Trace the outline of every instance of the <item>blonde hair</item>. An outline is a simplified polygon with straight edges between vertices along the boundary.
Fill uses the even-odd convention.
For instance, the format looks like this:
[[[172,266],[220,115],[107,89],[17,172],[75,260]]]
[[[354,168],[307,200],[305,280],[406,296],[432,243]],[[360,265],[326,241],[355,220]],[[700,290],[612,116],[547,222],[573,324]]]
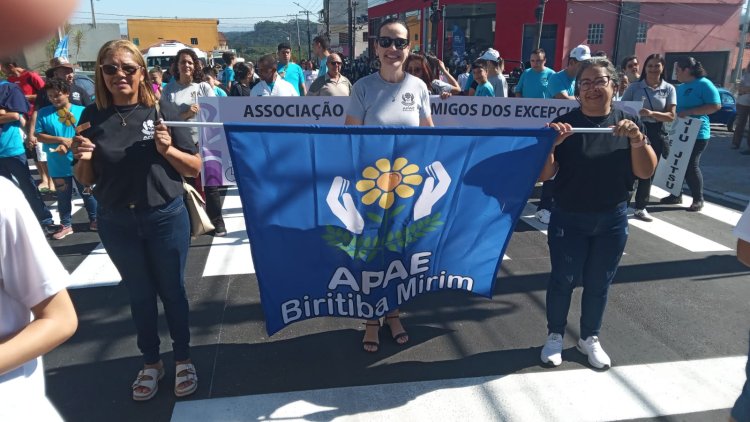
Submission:
[[[98,109],[103,110],[109,108],[113,103],[112,95],[106,86],[103,73],[100,66],[105,58],[118,51],[130,52],[136,64],[140,66],[143,78],[138,85],[138,103],[147,107],[152,107],[156,104],[156,99],[150,86],[152,81],[148,72],[144,57],[135,45],[131,42],[127,40],[113,40],[104,44],[98,52],[95,70],[95,88],[96,104]]]

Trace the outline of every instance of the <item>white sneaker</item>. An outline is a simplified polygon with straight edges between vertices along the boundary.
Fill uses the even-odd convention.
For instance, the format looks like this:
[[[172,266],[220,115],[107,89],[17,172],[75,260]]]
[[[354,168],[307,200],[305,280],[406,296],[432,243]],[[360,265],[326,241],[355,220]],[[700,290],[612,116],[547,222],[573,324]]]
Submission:
[[[643,221],[647,222],[651,222],[654,220],[653,219],[647,211],[646,209],[635,209],[634,214],[635,217]]]
[[[605,367],[611,367],[611,362],[610,358],[601,346],[601,345],[597,336],[591,336],[584,340],[580,339],[578,342],[576,348],[582,353],[588,356],[588,360],[591,365],[597,369],[601,369]]]
[[[546,225],[549,224],[551,213],[549,210],[545,209],[540,209],[542,210],[537,211],[535,215],[538,221],[542,222],[541,223]]]
[[[563,336],[556,333],[549,334],[541,352],[541,361],[546,364],[549,363],[555,366],[559,366],[562,362],[561,354],[563,349]]]

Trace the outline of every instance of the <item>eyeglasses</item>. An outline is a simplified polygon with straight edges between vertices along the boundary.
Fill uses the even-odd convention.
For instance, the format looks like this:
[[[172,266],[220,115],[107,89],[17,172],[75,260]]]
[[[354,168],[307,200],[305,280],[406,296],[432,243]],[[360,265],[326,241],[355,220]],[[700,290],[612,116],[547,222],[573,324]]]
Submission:
[[[334,61],[328,61],[327,63],[334,66],[342,66],[343,63],[342,62]]]
[[[127,65],[120,66],[109,64],[99,65],[103,73],[107,75],[114,75],[120,70],[126,75],[133,75],[142,68],[141,66]]]
[[[606,76],[602,76],[604,77],[599,77],[592,80],[586,79],[580,81],[579,86],[580,90],[585,91],[594,88],[602,88],[606,87],[609,83],[612,77]]]
[[[627,65],[627,68],[633,68],[638,67],[638,63],[632,63]]]
[[[408,47],[409,43],[408,39],[401,38],[379,37],[377,39],[378,45],[382,48],[390,48],[393,44],[397,49],[402,50]]]

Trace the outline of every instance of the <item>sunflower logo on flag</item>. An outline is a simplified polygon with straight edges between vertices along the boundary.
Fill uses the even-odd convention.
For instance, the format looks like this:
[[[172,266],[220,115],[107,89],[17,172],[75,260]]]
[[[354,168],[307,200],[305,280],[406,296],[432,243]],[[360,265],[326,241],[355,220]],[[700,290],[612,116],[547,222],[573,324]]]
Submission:
[[[342,177],[338,176],[334,178],[326,200],[333,214],[345,225],[346,229],[336,226],[327,226],[323,238],[328,245],[343,250],[352,258],[369,262],[386,250],[394,252],[402,251],[405,247],[439,228],[443,223],[440,213],[432,214],[432,208],[447,192],[451,179],[442,164],[438,160],[425,168],[427,178],[419,174],[421,168],[404,157],[398,157],[392,161],[387,158],[378,159],[373,165],[365,167],[360,174],[362,178],[355,183],[355,190],[363,195],[358,199],[365,207],[366,222],[359,210],[354,199],[348,191],[350,182]],[[413,211],[411,221],[400,218],[398,225],[395,220],[411,203]],[[422,188],[416,200],[408,201],[417,194],[418,187]],[[366,225],[370,234],[363,234]]]

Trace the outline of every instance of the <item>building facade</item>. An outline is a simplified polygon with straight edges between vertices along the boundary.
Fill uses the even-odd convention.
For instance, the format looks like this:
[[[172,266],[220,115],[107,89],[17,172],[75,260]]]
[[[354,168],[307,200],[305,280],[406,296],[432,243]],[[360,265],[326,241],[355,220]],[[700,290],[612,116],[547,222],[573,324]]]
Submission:
[[[220,47],[218,25],[220,21],[216,19],[127,19],[128,38],[141,49],[168,40],[175,40],[192,47],[197,48],[205,52],[210,52]]]
[[[676,57],[688,53],[704,63],[712,80],[719,84],[728,83],[736,61],[742,0],[729,0],[718,2],[711,0],[645,0],[633,1],[611,0],[547,0],[544,12],[540,45],[547,53],[547,66],[560,69],[567,57],[567,52],[579,44],[588,44],[593,52],[604,51],[617,65],[625,57],[635,54],[643,61],[652,52],[666,55],[669,68]],[[373,0],[369,9],[370,32],[374,34],[381,22],[388,17],[398,17],[405,21],[410,30],[412,49],[431,52],[449,63],[472,60],[489,47],[497,49],[506,61],[506,71],[512,70],[518,62],[528,60],[538,32],[537,13],[538,1],[499,0],[489,1],[453,0]]]
[[[369,34],[367,17],[368,9],[368,0],[324,0],[323,4],[323,8],[320,12],[320,21],[325,23],[328,20],[329,36],[331,44],[331,51],[343,54],[346,57],[350,57],[350,51],[352,43],[349,42],[349,5],[351,1],[354,24],[353,34],[354,42],[354,53],[355,57],[368,53],[369,41]]]

